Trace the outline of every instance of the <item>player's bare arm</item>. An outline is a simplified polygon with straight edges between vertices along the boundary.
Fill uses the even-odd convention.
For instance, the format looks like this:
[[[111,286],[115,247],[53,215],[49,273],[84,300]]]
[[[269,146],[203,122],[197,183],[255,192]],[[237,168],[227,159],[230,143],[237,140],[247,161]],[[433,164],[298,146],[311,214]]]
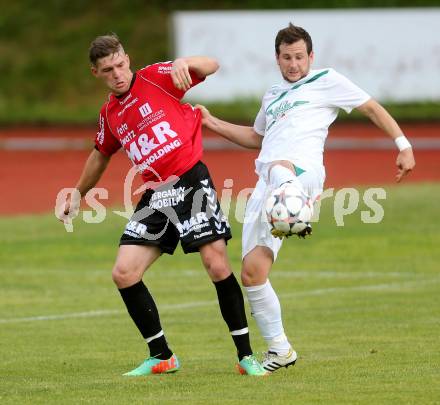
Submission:
[[[105,156],[100,152],[94,149],[90,154],[84,166],[83,171],[77,184],[75,188],[79,191],[81,198],[92,188],[96,185],[106,168],[110,159],[110,157]],[[79,206],[79,201],[72,201],[72,197],[67,199],[65,204],[63,213],[66,217],[71,213],[73,206]],[[61,214],[60,221],[64,221],[65,216],[64,218]]]
[[[372,122],[386,133],[394,140],[403,135],[402,130],[394,119],[386,110],[386,109],[373,99],[370,99],[356,109],[369,118]],[[415,161],[412,148],[409,146],[401,150],[397,156],[396,165],[398,170],[395,181],[400,182],[405,175],[412,171],[415,166]]]
[[[213,58],[202,56],[178,58],[173,62],[171,76],[174,84],[178,89],[186,91],[191,87],[192,81],[190,71],[194,72],[197,76],[201,79],[216,72],[219,66],[217,61]]]
[[[202,105],[196,105],[196,108],[200,109],[202,113],[202,124],[213,131],[232,142],[249,149],[257,149],[261,148],[262,141],[263,137],[256,133],[253,127],[233,124],[222,120],[212,115],[207,108]]]
[[[83,171],[77,184],[76,187],[79,191],[82,197],[92,188],[96,185],[99,180],[104,172],[111,158],[106,156],[97,150],[95,148],[90,154],[84,166]]]

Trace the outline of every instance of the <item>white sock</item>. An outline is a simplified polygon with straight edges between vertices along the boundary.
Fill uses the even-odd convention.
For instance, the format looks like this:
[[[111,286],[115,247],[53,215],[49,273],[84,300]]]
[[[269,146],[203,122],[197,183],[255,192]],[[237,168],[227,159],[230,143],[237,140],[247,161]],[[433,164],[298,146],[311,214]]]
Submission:
[[[273,351],[281,355],[287,354],[291,346],[284,332],[281,316],[281,309],[279,300],[268,279],[265,284],[257,286],[245,287],[252,314],[263,337],[267,343],[270,351]]]
[[[302,189],[302,185],[295,174],[292,170],[284,166],[277,164],[270,169],[269,178],[272,189],[276,189],[286,182],[290,182]]]

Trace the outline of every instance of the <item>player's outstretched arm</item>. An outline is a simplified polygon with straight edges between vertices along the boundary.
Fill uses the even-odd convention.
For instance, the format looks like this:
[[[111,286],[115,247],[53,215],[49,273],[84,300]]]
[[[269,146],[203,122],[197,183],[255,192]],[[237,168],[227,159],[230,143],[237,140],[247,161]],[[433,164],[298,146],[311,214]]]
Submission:
[[[79,191],[81,198],[92,188],[96,185],[106,168],[110,159],[111,158],[104,155],[95,148],[90,154],[84,166],[83,171],[75,188]],[[57,215],[60,221],[64,222],[69,218],[74,217],[73,211],[77,211],[79,208],[80,201],[74,201],[74,193],[65,201],[65,205]]]
[[[397,157],[396,164],[398,169],[395,181],[400,182],[405,175],[412,171],[415,166],[415,161],[412,148],[410,144],[407,140],[399,126],[392,116],[376,101],[372,99],[363,104],[356,109],[367,116],[373,123],[389,135],[395,142],[400,151]]]
[[[246,148],[255,149],[261,148],[262,141],[263,137],[256,133],[253,127],[233,124],[219,119],[211,114],[207,108],[202,105],[196,105],[195,107],[201,110],[202,114],[202,124],[223,137],[237,144]]]
[[[191,57],[178,58],[174,61],[172,66],[171,77],[176,88],[185,91],[190,89],[192,82],[190,71],[194,72],[200,80],[205,78],[205,77],[214,73],[218,70],[219,66],[217,61],[212,58],[204,56],[195,56]]]
[[[96,185],[99,180],[104,172],[110,160],[110,157],[106,156],[97,150],[93,149],[88,158],[84,166],[83,171],[77,184],[76,187],[79,191],[82,197],[92,188]]]

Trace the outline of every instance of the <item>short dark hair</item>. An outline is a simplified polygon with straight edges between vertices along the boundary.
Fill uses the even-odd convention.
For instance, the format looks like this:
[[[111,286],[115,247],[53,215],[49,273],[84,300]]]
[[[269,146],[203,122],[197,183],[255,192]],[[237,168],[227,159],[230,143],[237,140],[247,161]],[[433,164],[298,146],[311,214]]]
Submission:
[[[118,52],[124,51],[121,43],[118,37],[115,33],[109,33],[111,34],[96,37],[92,42],[89,49],[89,59],[92,64],[96,66],[98,60],[105,57]]]
[[[304,40],[306,44],[307,52],[309,55],[313,49],[312,40],[308,32],[301,27],[293,25],[292,23],[289,23],[288,27],[281,30],[278,33],[275,40],[275,46],[276,54],[279,55],[280,51],[279,47],[283,43],[287,44],[291,44],[300,40]]]

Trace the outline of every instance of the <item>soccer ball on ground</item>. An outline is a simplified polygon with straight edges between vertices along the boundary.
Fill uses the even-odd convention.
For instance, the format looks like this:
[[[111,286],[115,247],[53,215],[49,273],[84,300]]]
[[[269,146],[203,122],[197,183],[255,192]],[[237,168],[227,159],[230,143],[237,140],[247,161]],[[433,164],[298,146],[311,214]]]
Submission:
[[[266,203],[266,213],[268,221],[271,227],[271,231],[273,235],[280,238],[294,234],[303,237],[311,233],[311,227],[310,222],[313,215],[313,205],[311,199],[307,196],[303,190],[292,184],[286,183],[272,192]]]

